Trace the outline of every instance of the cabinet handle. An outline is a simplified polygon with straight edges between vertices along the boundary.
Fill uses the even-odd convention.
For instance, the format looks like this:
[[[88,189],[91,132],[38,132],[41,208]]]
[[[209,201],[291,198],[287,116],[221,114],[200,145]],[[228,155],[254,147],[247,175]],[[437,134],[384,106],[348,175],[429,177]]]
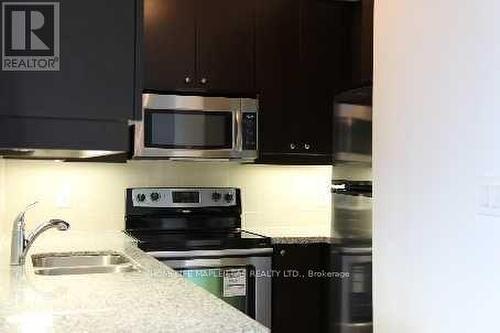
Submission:
[[[293,143],[292,142],[289,146],[291,150],[295,150],[296,149],[296,145]]]
[[[208,79],[206,78],[202,78],[200,81],[201,84],[206,84],[208,81]]]
[[[283,256],[287,253],[286,252],[283,248],[282,251],[281,249],[279,253],[282,257]]]
[[[311,148],[310,144],[304,144],[304,148],[305,150],[309,150]]]
[[[185,82],[187,84],[191,83],[191,79],[189,76],[187,78],[186,76],[184,80]]]

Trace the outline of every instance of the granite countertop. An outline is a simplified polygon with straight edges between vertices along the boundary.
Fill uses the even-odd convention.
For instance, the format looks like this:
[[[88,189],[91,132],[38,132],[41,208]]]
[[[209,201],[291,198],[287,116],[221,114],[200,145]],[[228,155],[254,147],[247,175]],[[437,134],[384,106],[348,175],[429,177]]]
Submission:
[[[138,249],[133,240],[121,233],[89,233],[72,231],[62,232],[48,231],[37,240],[28,255],[46,252],[95,251],[111,250],[124,253],[142,268],[139,272],[103,274],[48,276],[34,275],[31,259],[22,267],[9,267],[10,248],[10,239],[0,239],[0,332],[213,332],[269,332],[269,330],[243,313],[183,278],[173,270]]]
[[[275,244],[309,244],[326,243],[330,243],[332,239],[331,237],[314,236],[310,237],[306,236],[302,237],[287,236],[283,237],[273,237],[272,239],[272,243]]]
[[[312,244],[329,244],[330,246],[343,247],[364,247],[371,246],[371,241],[367,240],[346,239],[337,237],[313,236],[287,236],[283,237],[272,237],[272,243],[277,245],[282,244],[295,244],[299,245]]]

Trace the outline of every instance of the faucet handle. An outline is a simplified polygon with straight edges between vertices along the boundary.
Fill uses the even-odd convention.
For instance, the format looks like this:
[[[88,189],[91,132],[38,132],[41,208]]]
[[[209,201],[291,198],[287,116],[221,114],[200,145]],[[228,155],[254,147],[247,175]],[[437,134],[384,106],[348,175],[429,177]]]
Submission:
[[[35,201],[26,206],[23,212],[25,213],[27,211],[35,206],[39,203],[39,201]]]
[[[38,201],[34,201],[25,207],[25,209],[18,214],[15,220],[15,224],[22,223],[20,224],[24,224],[24,218],[27,211],[35,206],[40,202]]]

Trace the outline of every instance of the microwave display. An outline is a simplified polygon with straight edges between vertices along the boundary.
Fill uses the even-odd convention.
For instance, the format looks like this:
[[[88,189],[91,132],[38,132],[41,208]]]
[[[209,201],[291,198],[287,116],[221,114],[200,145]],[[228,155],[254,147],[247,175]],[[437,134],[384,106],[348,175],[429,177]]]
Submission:
[[[175,110],[167,111],[163,110],[159,112],[154,110],[145,110],[146,131],[145,136],[146,146],[151,147],[174,149],[230,149],[233,144],[233,131],[232,127],[233,121],[231,112],[208,112],[186,111]]]

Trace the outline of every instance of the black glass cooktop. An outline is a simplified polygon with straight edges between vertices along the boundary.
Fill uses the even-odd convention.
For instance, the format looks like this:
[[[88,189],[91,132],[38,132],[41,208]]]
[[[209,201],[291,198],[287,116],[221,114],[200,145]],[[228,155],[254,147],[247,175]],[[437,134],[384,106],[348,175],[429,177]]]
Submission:
[[[169,232],[158,230],[126,230],[126,233],[137,239],[139,248],[145,251],[173,251],[192,250],[235,249],[256,248],[271,247],[271,238],[247,231],[237,231],[185,232]]]

